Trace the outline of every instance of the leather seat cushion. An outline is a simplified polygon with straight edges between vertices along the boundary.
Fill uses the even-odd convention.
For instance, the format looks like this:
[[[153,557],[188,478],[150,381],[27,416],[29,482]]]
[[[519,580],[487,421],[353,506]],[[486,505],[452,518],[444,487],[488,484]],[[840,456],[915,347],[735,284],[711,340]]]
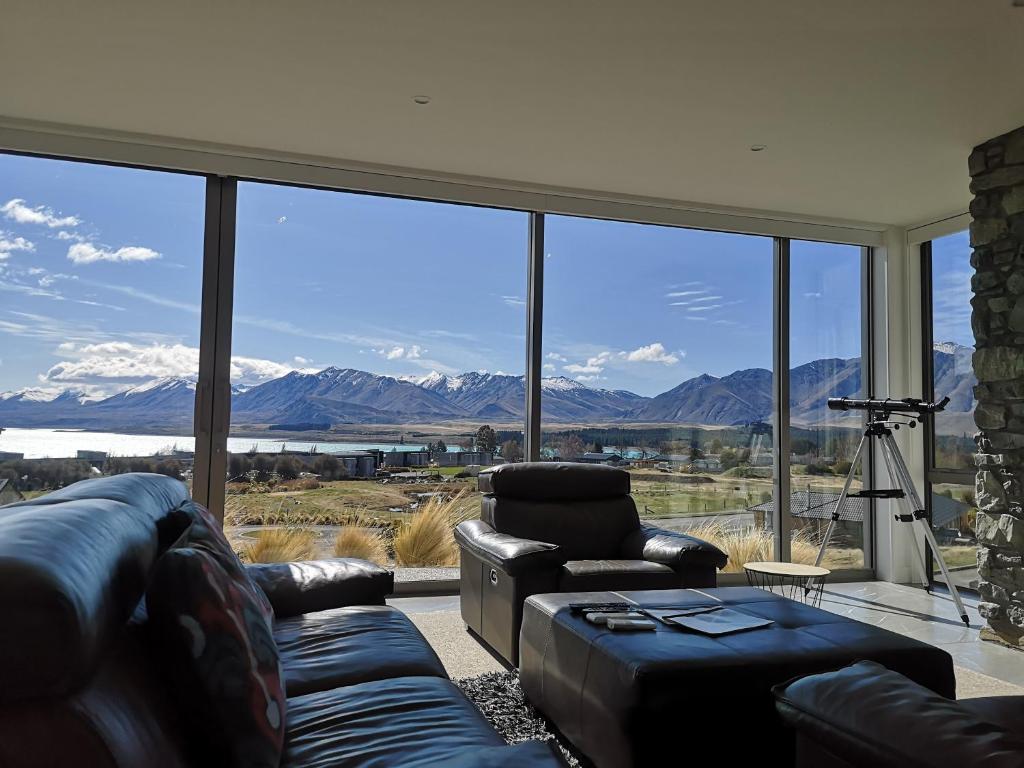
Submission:
[[[570,561],[562,566],[559,582],[559,591],[571,592],[673,588],[680,585],[680,576],[667,565],[639,560],[602,560],[580,560]]]
[[[1019,732],[1024,724],[1024,696],[999,696],[958,700],[958,704],[972,713],[979,719],[1001,726],[1011,732]]]
[[[397,768],[433,765],[457,758],[467,750],[504,745],[504,741],[486,721],[480,712],[449,680],[433,677],[405,677],[359,684],[288,699],[286,726],[287,736],[281,768],[332,768],[336,766],[387,766]]]
[[[630,494],[631,475],[625,470],[602,465],[591,465],[572,462],[518,462],[502,464],[480,473],[478,477],[478,488],[483,493],[511,499],[548,502],[598,500],[622,497]]]
[[[389,606],[353,606],[301,615],[275,623],[274,635],[283,667],[286,693],[291,697],[377,680],[409,676],[448,677],[439,658],[416,628],[403,613]]]

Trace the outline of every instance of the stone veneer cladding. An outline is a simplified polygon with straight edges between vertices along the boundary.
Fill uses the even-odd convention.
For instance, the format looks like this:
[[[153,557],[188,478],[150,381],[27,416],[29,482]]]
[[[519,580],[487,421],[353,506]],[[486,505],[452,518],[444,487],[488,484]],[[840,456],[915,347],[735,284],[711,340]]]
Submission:
[[[976,531],[979,542],[978,563],[981,576],[979,612],[989,625],[981,635],[1024,648],[1024,127],[985,142],[974,149],[969,158],[972,194],[970,235],[972,248],[972,325],[975,338],[974,368],[977,378],[975,419],[979,429],[976,484],[978,509]]]

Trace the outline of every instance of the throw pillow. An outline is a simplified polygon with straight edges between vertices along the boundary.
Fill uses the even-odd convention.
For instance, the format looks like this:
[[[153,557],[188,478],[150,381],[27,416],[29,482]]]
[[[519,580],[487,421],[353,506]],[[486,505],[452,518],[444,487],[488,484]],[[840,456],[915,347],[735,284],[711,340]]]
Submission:
[[[280,659],[271,631],[252,595],[223,569],[214,555],[204,549],[181,547],[168,551],[157,564],[146,595],[150,624],[166,654],[170,683],[191,726],[202,738],[197,742],[203,764],[259,768],[276,768],[279,764],[284,742],[286,703]]]
[[[222,529],[213,516],[204,506],[190,500],[181,506],[192,517],[192,523],[183,540],[184,546],[205,550],[214,557],[227,574],[238,583],[239,587],[251,594],[265,620],[272,625],[274,616],[272,605],[264,592],[249,576],[240,560],[233,550]]]

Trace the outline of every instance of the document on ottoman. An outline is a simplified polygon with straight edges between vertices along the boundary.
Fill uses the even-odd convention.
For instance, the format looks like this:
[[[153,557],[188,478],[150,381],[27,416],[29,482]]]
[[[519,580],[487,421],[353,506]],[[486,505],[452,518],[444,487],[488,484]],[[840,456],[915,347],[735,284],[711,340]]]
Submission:
[[[756,629],[772,624],[772,620],[754,616],[729,608],[720,608],[719,610],[689,615],[666,617],[665,622],[710,636],[715,636]]]

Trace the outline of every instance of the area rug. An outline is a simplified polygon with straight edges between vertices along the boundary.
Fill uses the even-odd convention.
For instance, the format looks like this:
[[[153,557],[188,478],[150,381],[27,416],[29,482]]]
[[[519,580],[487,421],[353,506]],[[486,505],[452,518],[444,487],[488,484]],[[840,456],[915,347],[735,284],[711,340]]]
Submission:
[[[512,671],[487,673],[473,677],[453,681],[481,711],[490,724],[511,744],[529,740],[552,741],[557,744],[569,766],[579,768],[588,764],[549,728],[545,720],[526,702],[520,685],[518,672]]]

